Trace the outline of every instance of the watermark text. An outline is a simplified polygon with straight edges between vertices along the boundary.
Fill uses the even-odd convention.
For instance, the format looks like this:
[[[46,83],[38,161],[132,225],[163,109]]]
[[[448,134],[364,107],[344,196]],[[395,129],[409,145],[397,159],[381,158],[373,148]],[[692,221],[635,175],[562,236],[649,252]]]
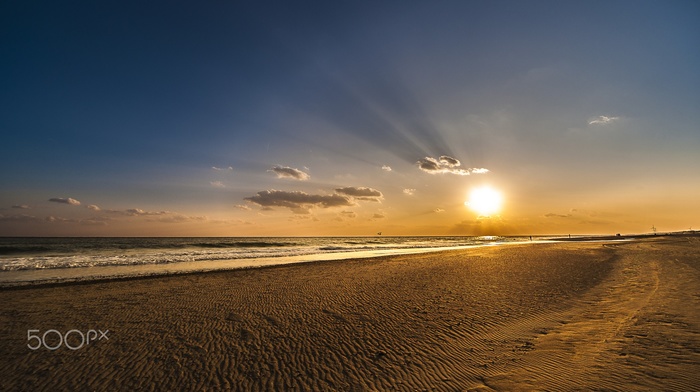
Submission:
[[[27,346],[30,350],[37,350],[43,347],[49,350],[56,350],[63,346],[71,350],[77,350],[97,341],[108,340],[109,330],[102,331],[102,330],[89,329],[84,333],[77,329],[72,329],[64,333],[54,329],[45,330],[42,334],[40,329],[28,329],[27,334],[28,343]]]

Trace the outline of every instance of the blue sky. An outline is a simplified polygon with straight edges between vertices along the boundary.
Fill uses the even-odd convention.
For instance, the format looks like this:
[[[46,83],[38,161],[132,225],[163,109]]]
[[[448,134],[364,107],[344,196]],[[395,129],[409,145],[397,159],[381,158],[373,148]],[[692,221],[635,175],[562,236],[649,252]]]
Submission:
[[[1,51],[0,125],[5,143],[1,160],[0,235],[332,235],[373,233],[377,227],[394,234],[458,234],[647,231],[652,224],[668,230],[686,229],[700,220],[695,202],[699,193],[700,110],[700,6],[689,1],[488,2],[484,1],[303,3],[275,2],[73,2],[69,5],[41,2],[5,2],[0,7]],[[499,216],[481,217],[463,206],[470,189],[485,184],[501,190],[505,203]],[[456,170],[421,171],[419,161],[442,156],[456,158],[462,169],[489,169],[461,176]],[[382,196],[376,199],[337,193],[345,188],[378,190]],[[276,199],[259,205],[256,195],[274,190]],[[282,175],[274,167],[299,170],[306,178]],[[346,198],[337,205],[327,205],[317,200],[336,195]],[[80,205],[48,200],[80,200]]]

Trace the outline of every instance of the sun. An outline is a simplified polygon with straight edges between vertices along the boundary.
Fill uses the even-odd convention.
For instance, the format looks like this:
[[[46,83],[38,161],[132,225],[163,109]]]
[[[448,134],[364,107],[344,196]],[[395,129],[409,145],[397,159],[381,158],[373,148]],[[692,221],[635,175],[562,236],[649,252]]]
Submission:
[[[475,212],[480,216],[487,217],[496,214],[500,211],[502,202],[502,196],[500,192],[488,186],[483,186],[472,190],[469,196],[469,200],[465,202],[465,205]]]

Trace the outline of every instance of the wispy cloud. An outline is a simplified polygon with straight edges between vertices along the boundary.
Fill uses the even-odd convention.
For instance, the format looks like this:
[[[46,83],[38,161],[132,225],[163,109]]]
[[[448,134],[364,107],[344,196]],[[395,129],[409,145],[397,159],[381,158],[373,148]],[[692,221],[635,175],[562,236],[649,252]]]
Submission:
[[[216,171],[232,171],[234,170],[233,167],[230,166],[226,168],[221,168],[214,166],[211,168]]]
[[[564,214],[550,213],[543,215],[548,218],[567,218],[572,216],[572,214]]]
[[[78,223],[79,221],[80,220],[67,218],[51,216],[48,216],[44,219],[48,222],[52,222],[50,223],[57,222],[61,222]]]
[[[298,169],[289,167],[274,166],[273,169],[267,170],[276,174],[278,178],[289,178],[303,181],[310,179],[310,175]]]
[[[620,119],[620,117],[599,116],[595,118],[590,120],[589,120],[588,124],[591,125],[604,125],[609,124]]]
[[[326,208],[355,205],[351,197],[338,194],[327,195],[309,194],[299,191],[291,191],[266,190],[258,192],[255,196],[244,198],[246,200],[265,208],[278,207],[284,207],[288,208],[294,212],[303,214],[308,213],[310,208]]]
[[[433,212],[438,213],[446,212],[445,211],[445,210],[441,208],[437,208],[433,210]]]
[[[219,188],[226,188],[226,186],[223,182],[219,181],[213,181],[209,183],[212,187]]]
[[[392,171],[392,168],[391,167],[387,165],[384,165],[380,168],[385,171],[390,172]]]
[[[379,202],[383,197],[383,193],[375,189],[366,187],[344,187],[342,188],[336,188],[335,191],[339,194],[351,196],[359,200]]]
[[[4,215],[0,214],[0,221],[7,222],[40,222],[41,220],[37,217],[25,214],[13,215]]]
[[[70,198],[51,198],[47,201],[52,202],[66,204],[77,206],[81,204],[81,202],[75,199],[68,197]]]
[[[342,218],[353,219],[357,217],[357,215],[355,212],[351,211],[342,211],[341,210],[340,215]]]
[[[57,216],[47,216],[43,221],[53,224],[59,223],[78,224],[88,226],[105,226],[109,223],[107,223],[110,219],[106,217],[94,217],[86,219],[82,219],[68,218]]]
[[[489,169],[481,168],[461,168],[461,162],[454,157],[443,155],[437,159],[430,157],[426,157],[415,162],[422,171],[432,174],[442,174],[446,173],[464,176],[472,174],[480,174],[487,173]]]
[[[11,208],[16,209],[28,209],[32,208],[28,205],[24,205],[25,204],[21,205],[12,205]]]
[[[405,188],[404,190],[403,188],[403,193],[410,196],[415,194],[416,190],[417,189],[409,188]]]
[[[249,206],[245,205],[235,205],[234,207],[238,209],[244,210],[248,211],[252,209]]]
[[[165,215],[170,213],[167,211],[147,211],[137,208],[132,208],[134,209],[129,209],[125,210],[125,214],[132,216],[146,216],[161,215]]]
[[[119,210],[102,210],[104,213],[116,215],[129,216],[151,216],[166,215],[171,213],[167,211],[148,211],[138,208],[131,208],[133,209]]]
[[[202,222],[208,220],[206,216],[189,216],[181,214],[174,213],[152,219],[148,219],[150,221],[165,223],[173,223],[196,222]]]
[[[108,222],[109,218],[103,217],[92,217],[94,218],[83,219],[78,222],[82,225],[93,226],[104,226],[108,225],[107,220]]]

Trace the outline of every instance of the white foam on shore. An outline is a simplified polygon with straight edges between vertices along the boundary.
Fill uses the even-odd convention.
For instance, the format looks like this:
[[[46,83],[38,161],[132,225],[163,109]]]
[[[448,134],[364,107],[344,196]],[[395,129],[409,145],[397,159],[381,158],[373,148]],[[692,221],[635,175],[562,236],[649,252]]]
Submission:
[[[173,275],[200,272],[231,270],[310,262],[367,258],[394,255],[414,254],[473,248],[477,247],[554,242],[545,240],[528,242],[496,242],[459,246],[416,248],[383,249],[295,255],[289,256],[263,257],[240,259],[196,261],[182,261],[174,263],[114,265],[76,268],[57,268],[22,270],[12,270],[0,272],[0,287],[25,286],[32,286],[52,283],[103,280],[120,278]]]

